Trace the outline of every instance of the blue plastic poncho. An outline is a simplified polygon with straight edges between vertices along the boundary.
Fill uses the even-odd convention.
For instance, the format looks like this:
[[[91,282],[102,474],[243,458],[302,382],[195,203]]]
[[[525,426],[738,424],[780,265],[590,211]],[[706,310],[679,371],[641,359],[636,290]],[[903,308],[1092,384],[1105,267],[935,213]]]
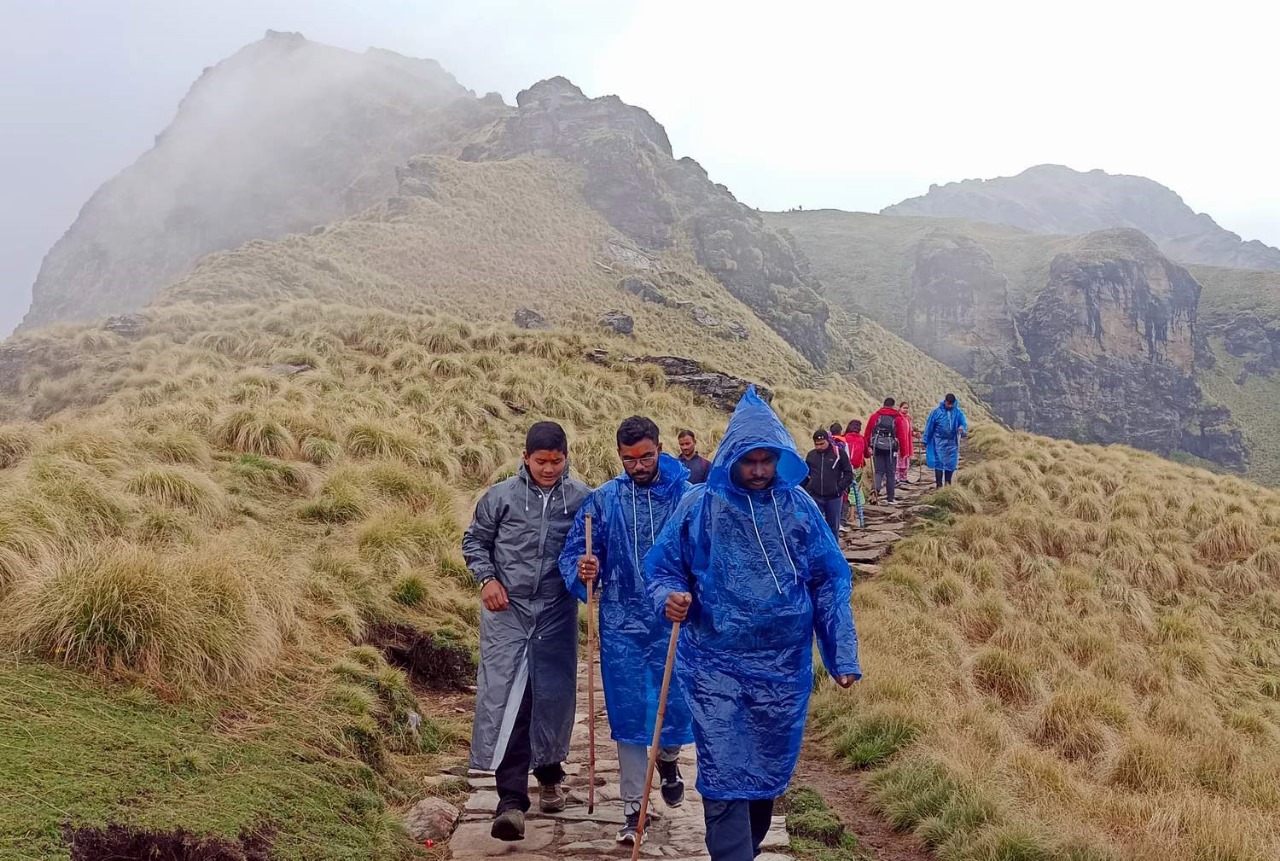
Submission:
[[[660,454],[657,479],[647,487],[639,487],[626,473],[597,488],[578,512],[559,561],[560,572],[570,592],[585,602],[587,590],[577,575],[577,562],[585,552],[585,515],[593,516],[593,552],[601,562],[597,584],[601,672],[613,740],[627,744],[647,746],[651,743],[671,627],[667,619],[652,615],[642,572],[644,558],[684,494],[691,490],[688,470],[675,456]],[[660,739],[661,746],[679,746],[693,741],[689,712],[680,687],[673,678]]]
[[[958,437],[962,429],[967,433],[967,419],[957,400],[951,410],[947,410],[943,400],[929,415],[921,438],[926,447],[926,464],[929,468],[954,471],[958,466],[959,454]]]
[[[711,799],[772,799],[783,794],[798,760],[813,680],[813,641],[815,632],[824,664],[831,674],[861,676],[852,610],[850,569],[814,501],[798,487],[808,471],[790,436],[771,409],[750,389],[738,404],[715,457],[707,483],[687,494],[645,561],[647,587],[653,610],[661,615],[671,592],[692,592],[693,602],[681,633],[676,667],[692,714],[698,761],[697,791]],[[779,454],[774,486],[761,492],[742,489],[731,478],[732,467],[749,451],[765,447]]]

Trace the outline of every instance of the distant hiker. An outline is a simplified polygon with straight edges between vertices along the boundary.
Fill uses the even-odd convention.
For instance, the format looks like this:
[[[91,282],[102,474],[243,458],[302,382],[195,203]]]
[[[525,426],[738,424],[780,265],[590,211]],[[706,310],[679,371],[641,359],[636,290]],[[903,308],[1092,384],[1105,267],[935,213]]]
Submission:
[[[873,455],[874,481],[874,491],[878,495],[882,486],[886,489],[886,504],[895,505],[898,459],[899,452],[910,447],[908,424],[896,408],[894,398],[885,398],[881,409],[872,414],[866,425],[867,447]]]
[[[797,764],[813,680],[813,641],[816,634],[823,663],[843,688],[861,676],[856,632],[850,607],[851,571],[811,497],[799,489],[807,470],[786,428],[751,387],[739,402],[718,449],[707,483],[684,498],[645,560],[645,577],[653,609],[670,620],[683,622],[676,666],[692,715],[698,763],[697,789],[703,797],[707,847],[711,861],[752,861],[770,825],[774,800],[784,792]]]
[[[568,475],[566,432],[555,422],[538,422],[528,430],[520,472],[490,488],[480,500],[461,544],[467,566],[481,585],[480,660],[470,759],[471,768],[496,772],[498,803],[491,834],[500,840],[522,840],[530,801],[528,792],[530,767],[540,786],[539,807],[543,812],[563,811],[567,798],[561,786],[575,713],[578,621],[577,604],[566,589],[557,564],[565,537],[591,488]]]
[[[679,460],[690,471],[689,482],[695,485],[705,483],[711,463],[697,452],[697,440],[692,430],[683,429],[678,432],[677,438],[680,450]]]
[[[959,452],[958,438],[967,437],[968,426],[967,419],[954,394],[948,392],[941,403],[929,416],[922,434],[922,441],[926,448],[926,465],[934,470],[936,488],[951,484],[954,472],[958,468]]]
[[[813,435],[813,448],[806,457],[808,472],[801,485],[813,497],[834,535],[839,535],[844,495],[852,483],[853,473],[847,455],[833,444],[829,432],[819,428]]]
[[[854,419],[847,424],[844,439],[849,450],[849,456],[853,475],[853,479],[849,493],[853,508],[856,514],[859,528],[865,528],[865,515],[864,511],[865,501],[862,485],[866,440],[861,434],[862,426],[860,420]]]
[[[561,574],[569,590],[585,602],[587,580],[596,579],[599,599],[601,673],[612,736],[617,744],[621,790],[625,821],[615,838],[621,844],[635,841],[653,731],[671,624],[652,612],[645,590],[642,561],[684,494],[692,490],[686,469],[677,458],[662,452],[658,426],[649,418],[634,416],[623,421],[615,437],[625,473],[597,488],[579,511],[559,561]],[[690,718],[681,687],[673,680],[664,717],[657,767],[663,801],[670,807],[679,807],[684,801],[684,784],[678,764],[679,749],[693,740]],[[593,518],[593,556],[585,556],[585,515]]]
[[[828,429],[831,444],[839,450],[848,458],[849,454],[849,449],[839,422],[833,422]],[[849,491],[847,489],[841,496],[842,505],[839,520],[840,524],[839,531],[843,532],[849,530],[845,523],[850,505]]]
[[[898,409],[907,427],[907,431],[905,435],[904,444],[898,453],[898,460],[896,466],[896,479],[899,484],[910,484],[909,471],[911,458],[914,454],[914,429],[910,415],[908,402],[903,401],[898,405]]]

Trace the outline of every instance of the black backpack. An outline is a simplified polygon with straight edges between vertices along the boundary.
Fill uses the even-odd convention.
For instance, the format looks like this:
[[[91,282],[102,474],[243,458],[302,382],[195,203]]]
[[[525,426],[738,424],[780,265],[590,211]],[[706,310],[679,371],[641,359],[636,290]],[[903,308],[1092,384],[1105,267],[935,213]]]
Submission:
[[[875,426],[872,431],[871,440],[871,447],[874,452],[885,453],[890,453],[898,449],[898,441],[896,433],[896,417],[890,414],[881,414],[878,418]]]

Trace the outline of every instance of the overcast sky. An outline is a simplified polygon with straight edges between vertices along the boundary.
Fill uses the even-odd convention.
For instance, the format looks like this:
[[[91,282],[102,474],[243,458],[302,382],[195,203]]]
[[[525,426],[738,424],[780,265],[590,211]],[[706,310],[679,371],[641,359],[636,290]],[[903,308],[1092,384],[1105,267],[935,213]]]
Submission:
[[[704,0],[287,0],[0,0],[0,338],[21,319],[42,257],[95,189],[148,148],[200,71],[275,28],[358,51],[372,45],[438,60],[469,89],[501,92],[508,102],[535,80],[562,73],[592,95],[614,93],[651,111],[667,128],[677,155],[691,155],[745,202],[765,209],[834,207],[873,211],[948,180],[1009,175],[1040,162],[1150,176],[1237,233],[1280,246],[1280,119],[1276,114],[1276,5],[1228,0],[1205,4],[1080,0],[1071,4],[935,0],[910,3],[828,2],[751,3]]]

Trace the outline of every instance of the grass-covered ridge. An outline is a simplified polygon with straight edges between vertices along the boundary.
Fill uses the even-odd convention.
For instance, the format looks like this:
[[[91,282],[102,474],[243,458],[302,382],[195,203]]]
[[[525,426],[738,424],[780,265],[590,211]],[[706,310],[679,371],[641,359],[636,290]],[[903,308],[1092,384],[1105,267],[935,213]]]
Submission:
[[[899,545],[879,577],[854,589],[867,676],[854,690],[854,702],[825,689],[816,700],[816,724],[835,753],[856,766],[873,768],[873,795],[882,811],[901,827],[914,829],[948,859],[1067,858],[1268,859],[1280,855],[1280,634],[1280,496],[1234,477],[1221,477],[1119,446],[1105,449],[988,429],[974,438],[980,461],[961,469],[958,485],[935,498],[946,517]]]
[[[417,698],[404,673],[367,644],[392,630],[428,638],[456,671],[474,647],[479,604],[457,548],[469,506],[482,487],[516,468],[524,426],[543,417],[560,420],[571,433],[573,468],[594,483],[613,474],[615,423],[633,412],[647,412],[668,428],[695,426],[712,444],[724,418],[666,383],[653,366],[601,367],[582,358],[595,342],[580,337],[479,326],[448,317],[398,314],[300,303],[261,312],[153,312],[147,335],[129,343],[89,326],[34,337],[24,406],[39,402],[46,419],[0,426],[0,736],[0,858],[64,858],[58,825],[113,822],[234,835],[263,822],[275,826],[281,858],[395,858],[407,851],[393,810],[426,794],[423,781],[466,733],[466,719],[431,720],[431,703]],[[797,395],[788,409],[797,428],[809,426],[824,407]],[[266,366],[304,360],[315,369],[295,376],[271,375]],[[428,716],[417,736],[407,727],[410,710]],[[835,398],[841,412],[864,406]]]

